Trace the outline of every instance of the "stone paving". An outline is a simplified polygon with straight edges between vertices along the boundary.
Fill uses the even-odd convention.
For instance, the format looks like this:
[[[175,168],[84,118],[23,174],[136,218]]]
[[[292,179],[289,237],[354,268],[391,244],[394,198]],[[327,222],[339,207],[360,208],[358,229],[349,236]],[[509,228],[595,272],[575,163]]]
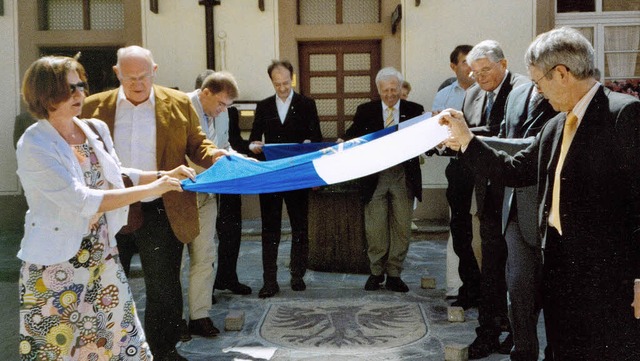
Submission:
[[[286,230],[281,241],[278,263],[278,280],[282,292],[270,299],[259,299],[256,294],[262,285],[261,252],[259,237],[259,221],[245,222],[238,266],[239,279],[254,289],[252,295],[240,296],[221,291],[215,293],[218,303],[213,306],[210,314],[215,324],[223,332],[213,340],[195,336],[192,341],[178,345],[179,352],[191,361],[226,360],[377,360],[444,360],[444,346],[452,344],[469,344],[474,338],[477,325],[477,309],[465,311],[466,322],[448,322],[445,295],[445,260],[447,229],[418,221],[418,230],[414,232],[402,277],[411,289],[407,294],[400,294],[384,290],[369,292],[362,290],[368,275],[360,274],[326,273],[309,270],[305,278],[308,290],[294,293],[289,286],[288,262],[290,243]],[[411,307],[413,321],[424,325],[424,333],[397,332],[393,347],[387,347],[383,344],[345,344],[338,347],[327,342],[317,342],[317,345],[297,347],[277,341],[277,336],[261,333],[270,328],[262,326],[271,308],[292,305],[331,310],[367,305],[388,305],[392,308]],[[0,233],[0,301],[3,306],[2,326],[0,330],[0,360],[17,360],[18,293],[16,284],[19,262],[15,256],[19,243],[15,232],[5,232]],[[141,318],[144,312],[144,282],[137,271],[130,282]],[[233,310],[244,311],[244,325],[241,331],[224,331],[224,318]],[[436,289],[420,288],[422,277],[434,277],[436,282]],[[494,354],[483,360],[495,361],[508,360],[508,355]],[[332,327],[348,332],[357,332],[343,322],[339,328],[333,320]],[[186,271],[182,277],[186,286]],[[542,334],[542,324],[538,332]]]

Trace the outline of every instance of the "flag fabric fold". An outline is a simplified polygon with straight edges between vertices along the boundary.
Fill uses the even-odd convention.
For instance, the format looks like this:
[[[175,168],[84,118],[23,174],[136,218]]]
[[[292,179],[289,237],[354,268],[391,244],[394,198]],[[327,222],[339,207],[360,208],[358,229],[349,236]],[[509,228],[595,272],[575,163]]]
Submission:
[[[438,124],[439,116],[432,117],[427,113],[392,127],[341,143],[317,150],[312,149],[316,143],[296,144],[297,151],[305,153],[294,156],[259,162],[236,155],[222,157],[211,167],[197,176],[195,182],[188,179],[182,181],[183,190],[199,192],[241,194],[253,194],[277,192],[334,184],[362,177],[388,168],[423,153],[439,144],[448,137],[447,128]]]

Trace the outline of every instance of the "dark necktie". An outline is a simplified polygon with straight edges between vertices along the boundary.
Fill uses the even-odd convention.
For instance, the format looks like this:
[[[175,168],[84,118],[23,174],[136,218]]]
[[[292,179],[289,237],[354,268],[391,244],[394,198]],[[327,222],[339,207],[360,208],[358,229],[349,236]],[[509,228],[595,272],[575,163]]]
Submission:
[[[488,122],[494,101],[495,94],[492,92],[487,92],[486,97],[486,102],[485,106],[484,117],[485,123]]]
[[[537,107],[539,106],[543,98],[543,95],[538,92],[534,90],[534,93],[531,95],[528,106],[528,115],[527,119],[530,120],[535,119],[533,118],[539,114],[539,112],[536,112]]]

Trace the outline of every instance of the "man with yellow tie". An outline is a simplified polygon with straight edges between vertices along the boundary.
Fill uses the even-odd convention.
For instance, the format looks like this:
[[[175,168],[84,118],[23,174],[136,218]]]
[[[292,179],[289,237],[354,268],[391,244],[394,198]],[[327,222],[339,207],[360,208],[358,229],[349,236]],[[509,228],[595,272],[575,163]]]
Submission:
[[[371,291],[380,289],[384,282],[386,289],[397,292],[408,292],[409,288],[400,277],[402,266],[408,250],[411,233],[411,222],[414,199],[422,200],[422,182],[419,159],[416,157],[380,172],[361,179],[361,199],[365,205],[365,235],[367,240],[371,274],[365,285],[365,290]],[[403,76],[399,71],[391,67],[380,69],[376,77],[377,89],[381,99],[358,105],[352,126],[346,131],[345,139],[350,139],[389,127],[393,127],[402,122],[422,114],[424,110],[422,105],[406,100],[400,99]]]
[[[543,281],[543,301],[548,336],[555,360],[640,360],[640,320],[635,319],[632,304],[640,312],[640,291],[634,295],[634,280],[640,281],[640,101],[633,97],[609,91],[594,79],[594,50],[588,40],[573,28],[561,28],[552,30],[537,37],[528,49],[525,58],[530,77],[540,92],[560,114],[546,123],[532,145],[512,157],[495,151],[469,132],[462,113],[452,110],[440,122],[450,127],[452,136],[446,145],[462,151],[459,157],[479,174],[503,181],[510,186],[538,185],[538,221],[544,252]]]

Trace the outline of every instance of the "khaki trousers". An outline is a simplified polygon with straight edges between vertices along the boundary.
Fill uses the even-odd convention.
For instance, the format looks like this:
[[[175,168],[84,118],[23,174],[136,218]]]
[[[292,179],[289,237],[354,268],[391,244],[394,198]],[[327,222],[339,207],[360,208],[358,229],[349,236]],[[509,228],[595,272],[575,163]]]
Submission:
[[[399,277],[403,268],[403,263],[408,250],[411,233],[411,221],[413,210],[413,202],[406,184],[404,169],[402,165],[397,165],[379,173],[378,184],[370,202],[365,205],[365,232],[368,245],[368,252],[371,274],[376,275],[386,274],[392,277]]]

